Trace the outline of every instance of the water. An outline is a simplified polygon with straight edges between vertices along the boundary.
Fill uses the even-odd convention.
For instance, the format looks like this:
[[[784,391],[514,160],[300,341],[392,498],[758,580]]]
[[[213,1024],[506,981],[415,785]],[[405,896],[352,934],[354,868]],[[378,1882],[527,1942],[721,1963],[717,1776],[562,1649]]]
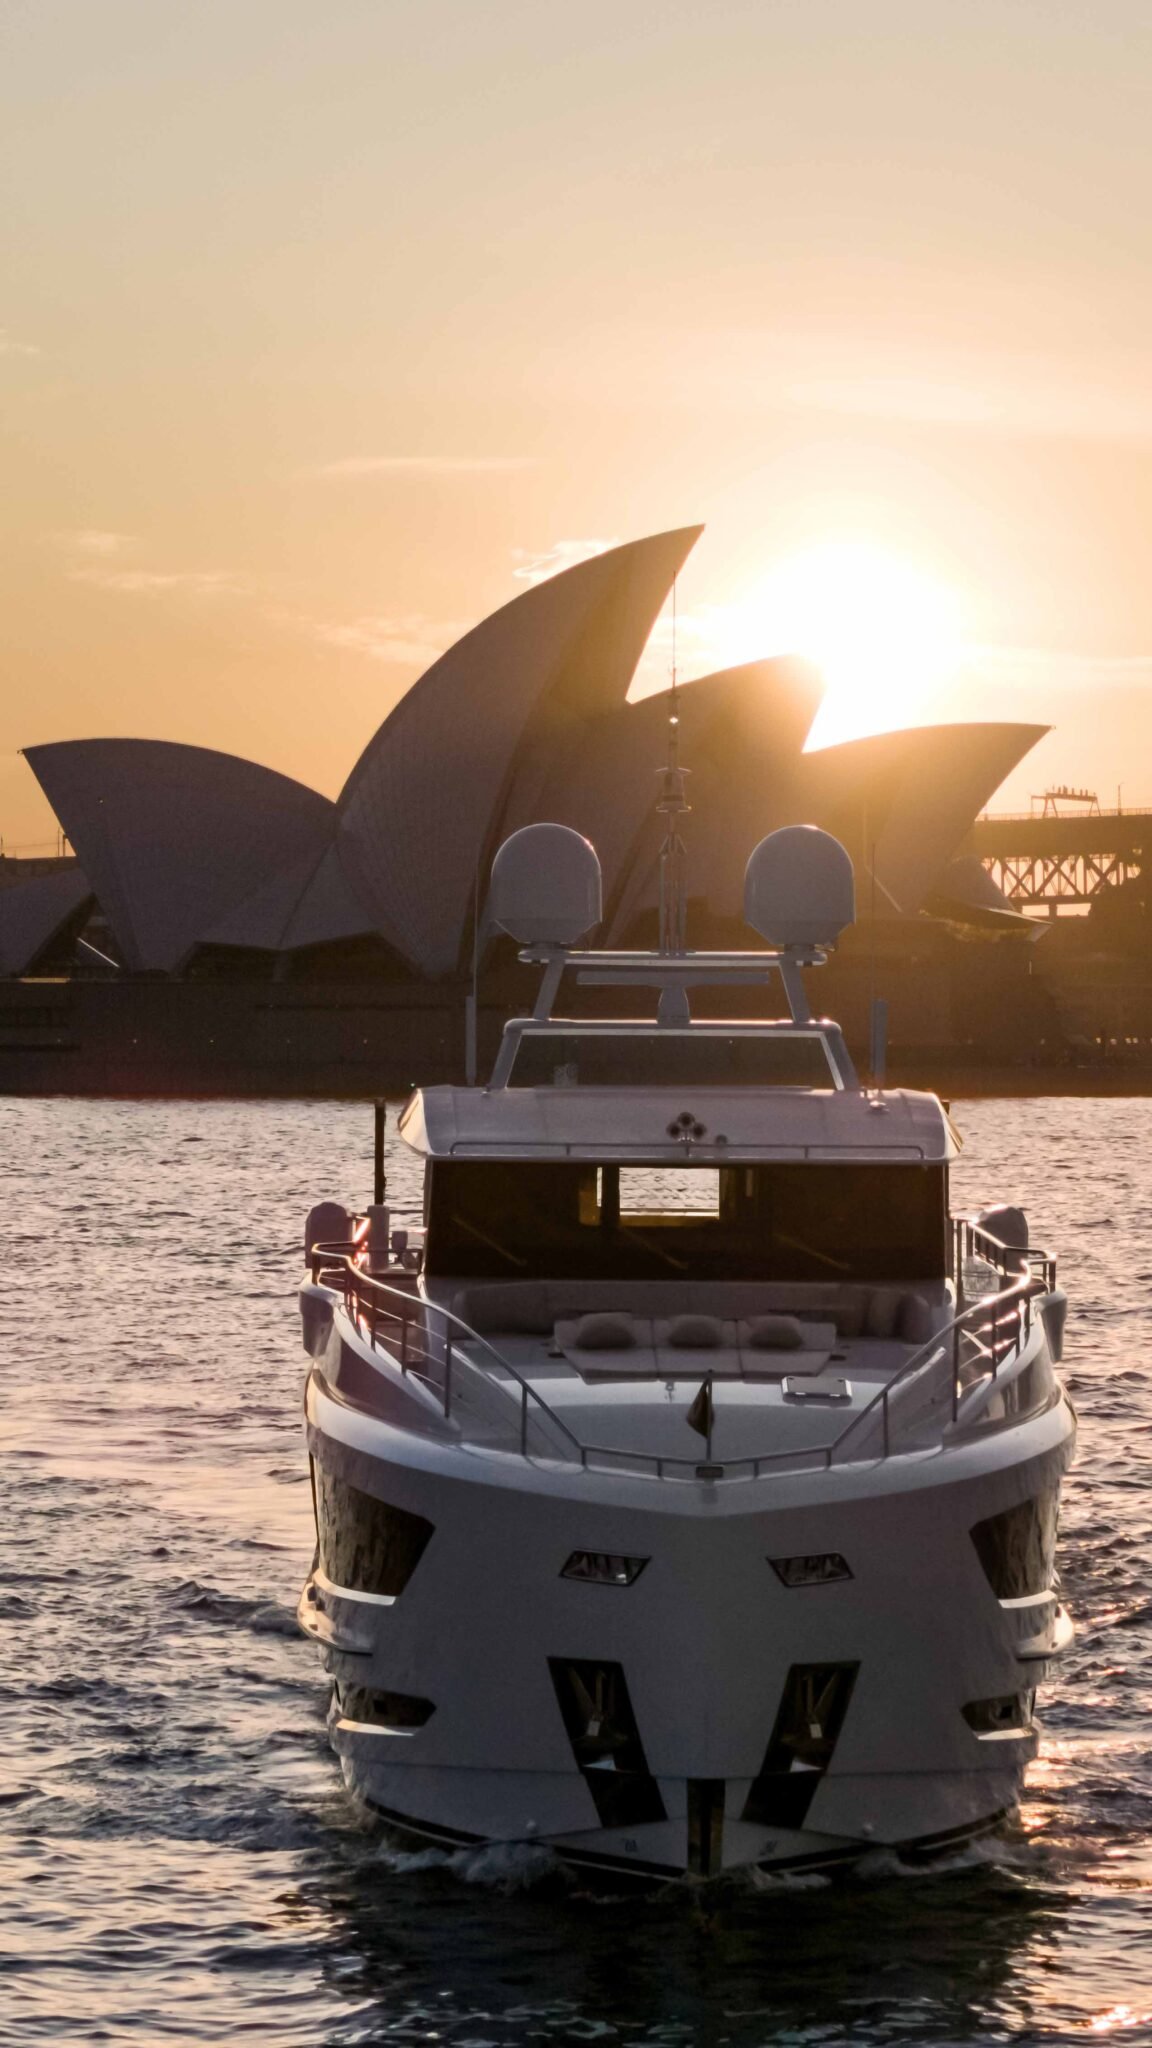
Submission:
[[[1152,2044],[1152,1494],[1152,1407],[1145,1368],[1152,1281],[1152,1103],[1108,1100],[957,1105],[970,1148],[955,1177],[961,1201],[1017,1197],[1057,1249],[1074,1304],[1069,1375],[1083,1430],[1064,1519],[1063,1580],[1081,1629],[1075,1650],[1044,1699],[1044,1743],[1016,1829],[928,1874],[877,1856],[849,1882],[730,1886],[623,1901],[586,1899],[525,1857],[400,1855],[350,1807],[324,1739],[324,1678],[290,1618],[314,1543],[299,1414],[303,1372],[291,1301],[301,1217],[317,1195],[367,1196],[371,1113],[355,1106],[0,1102],[8,1255],[0,1285],[5,1400],[0,1683],[0,2042],[7,2043],[444,2043],[446,2048],[523,2048],[599,2040],[625,2048],[757,2048],[757,2044],[1077,2041],[1097,2033]]]

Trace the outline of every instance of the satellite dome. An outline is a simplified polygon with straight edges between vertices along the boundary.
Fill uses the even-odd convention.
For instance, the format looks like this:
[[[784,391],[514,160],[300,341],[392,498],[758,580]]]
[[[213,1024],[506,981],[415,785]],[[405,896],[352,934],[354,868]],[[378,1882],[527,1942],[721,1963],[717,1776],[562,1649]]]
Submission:
[[[815,826],[787,826],[766,836],[751,853],[745,872],[745,920],[774,947],[824,947],[833,945],[844,928],[855,920],[853,862],[839,841]]]
[[[523,944],[573,945],[602,919],[602,879],[599,859],[592,843],[572,828],[552,823],[537,823],[514,832],[500,847],[493,862],[489,903],[489,917],[501,929]]]

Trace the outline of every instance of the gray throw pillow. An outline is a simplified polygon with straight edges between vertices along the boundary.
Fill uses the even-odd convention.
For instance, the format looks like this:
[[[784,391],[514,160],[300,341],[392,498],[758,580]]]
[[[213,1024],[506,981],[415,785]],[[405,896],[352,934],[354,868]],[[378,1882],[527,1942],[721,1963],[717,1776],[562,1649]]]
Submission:
[[[934,1334],[934,1319],[930,1305],[923,1295],[912,1292],[905,1295],[900,1308],[896,1332],[902,1341],[920,1347],[927,1343]]]
[[[870,1338],[888,1340],[894,1337],[903,1294],[898,1290],[879,1288],[873,1291],[869,1299],[865,1317],[864,1334]]]
[[[769,1350],[796,1350],[804,1347],[804,1333],[802,1325],[795,1316],[783,1314],[765,1314],[748,1319],[748,1342],[753,1348]]]
[[[723,1328],[718,1318],[701,1314],[687,1313],[673,1318],[668,1327],[666,1343],[673,1348],[696,1349],[708,1349],[719,1348],[723,1341]]]
[[[576,1344],[579,1349],[597,1351],[613,1351],[635,1348],[636,1340],[633,1319],[627,1313],[604,1311],[586,1314],[579,1319],[576,1329]]]

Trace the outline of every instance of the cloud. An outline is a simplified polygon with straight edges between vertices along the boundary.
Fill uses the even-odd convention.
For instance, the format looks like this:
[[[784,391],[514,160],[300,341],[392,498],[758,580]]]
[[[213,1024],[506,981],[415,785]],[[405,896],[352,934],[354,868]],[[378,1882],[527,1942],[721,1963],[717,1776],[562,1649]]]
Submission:
[[[38,346],[14,337],[5,329],[0,328],[0,356],[31,358],[40,356],[42,352]]]
[[[68,580],[126,595],[186,595],[194,597],[259,597],[263,590],[252,578],[230,570],[214,569],[153,569],[142,567],[114,566],[117,559],[139,547],[138,537],[109,529],[86,528],[67,531],[56,536],[57,543],[75,558],[67,570]]]
[[[233,572],[212,570],[156,571],[130,569],[116,570],[93,567],[76,567],[69,572],[71,580],[123,594],[185,594],[196,597],[235,596],[250,596],[255,593],[252,581]]]
[[[546,550],[536,551],[520,549],[513,550],[513,558],[518,564],[513,573],[517,579],[534,585],[621,544],[617,538],[560,539]]]
[[[338,459],[306,470],[302,474],[325,479],[339,479],[389,475],[427,477],[521,471],[535,465],[534,457],[508,455],[359,455]]]
[[[424,669],[431,665],[467,628],[459,622],[432,620],[420,614],[389,616],[368,616],[346,623],[317,624],[312,627],[313,635],[324,644],[363,655],[378,662]]]
[[[82,555],[98,557],[111,557],[137,544],[134,536],[109,530],[93,529],[81,529],[64,533],[58,536],[61,545]]]

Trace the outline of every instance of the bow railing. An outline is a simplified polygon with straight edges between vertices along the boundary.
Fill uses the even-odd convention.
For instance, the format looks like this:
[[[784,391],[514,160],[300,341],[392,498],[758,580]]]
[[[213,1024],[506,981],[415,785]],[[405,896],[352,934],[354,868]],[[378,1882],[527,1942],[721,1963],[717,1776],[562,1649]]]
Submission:
[[[1056,1258],[1040,1248],[1006,1244],[971,1218],[952,1218],[954,1275],[960,1300],[965,1268],[978,1260],[991,1267],[1001,1284],[960,1307],[845,1424],[833,1441],[718,1462],[584,1443],[522,1371],[486,1337],[454,1312],[416,1292],[414,1274],[402,1286],[367,1271],[363,1241],[314,1245],[310,1258],[312,1281],[341,1292],[346,1311],[374,1351],[383,1346],[391,1363],[427,1390],[448,1422],[453,1422],[466,1376],[478,1373],[512,1395],[517,1407],[515,1446],[521,1456],[558,1454],[586,1469],[609,1470],[676,1479],[737,1480],[888,1457],[904,1449],[939,1449],[945,1426],[959,1430],[980,1389],[994,1386],[1030,1343],[1039,1302],[1055,1289]],[[899,1410],[920,1382],[921,1411],[940,1432],[930,1444],[897,1442]],[[530,1444],[531,1423],[537,1423],[543,1444]]]

